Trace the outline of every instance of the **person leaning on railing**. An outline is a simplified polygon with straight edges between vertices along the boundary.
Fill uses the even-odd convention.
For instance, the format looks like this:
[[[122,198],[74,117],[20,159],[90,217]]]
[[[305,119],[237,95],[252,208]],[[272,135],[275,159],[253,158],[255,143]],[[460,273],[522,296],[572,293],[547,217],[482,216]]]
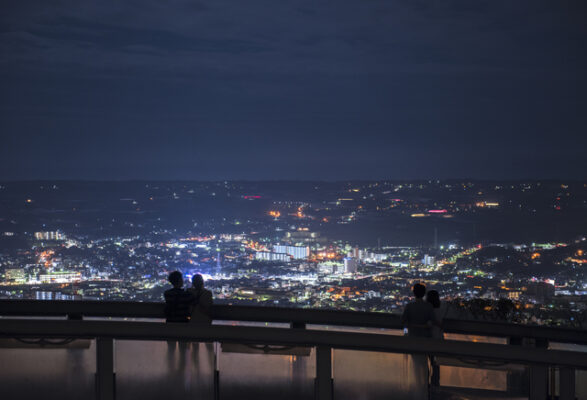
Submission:
[[[431,337],[432,334],[431,329],[435,320],[433,305],[423,300],[426,293],[426,287],[422,284],[418,283],[413,286],[413,293],[416,301],[407,304],[402,315],[402,322],[405,331],[407,327],[407,335],[415,337]],[[414,375],[428,382],[430,377],[428,356],[424,355],[416,354],[411,356],[413,364],[413,369]],[[416,397],[423,399],[429,399],[429,389],[428,391],[419,393]]]
[[[166,318],[166,322],[181,323],[186,323],[190,321],[192,306],[195,302],[195,298],[193,294],[183,289],[183,275],[178,271],[174,271],[169,274],[168,279],[173,286],[173,288],[169,289],[164,292],[164,296],[166,305],[164,310]]]
[[[194,299],[191,316],[191,322],[211,324],[211,308],[213,301],[212,293],[204,287],[204,282],[203,277],[199,274],[195,274],[192,278],[192,288],[186,290],[193,295]]]
[[[431,329],[431,338],[442,340],[444,336],[443,331],[443,321],[447,311],[446,305],[441,302],[439,293],[435,290],[429,290],[426,294],[426,302],[430,303],[433,307],[434,315],[434,320]],[[436,359],[434,356],[429,356],[430,370],[430,384],[436,387],[440,385],[440,369]]]
[[[413,293],[416,300],[408,304],[407,304],[402,315],[402,323],[405,330],[407,327],[407,333],[410,336],[425,337],[431,337],[432,334],[431,329],[435,320],[433,305],[423,300],[426,293],[426,287],[422,284],[418,283],[413,286]]]

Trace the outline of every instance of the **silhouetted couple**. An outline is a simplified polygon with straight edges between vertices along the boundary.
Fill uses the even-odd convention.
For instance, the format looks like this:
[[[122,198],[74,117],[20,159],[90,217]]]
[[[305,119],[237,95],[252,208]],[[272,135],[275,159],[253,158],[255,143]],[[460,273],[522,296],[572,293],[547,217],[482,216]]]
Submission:
[[[402,317],[402,323],[409,336],[422,337],[429,337],[442,338],[442,333],[441,329],[442,321],[442,317],[440,309],[441,304],[439,295],[437,291],[431,290],[426,293],[426,287],[422,284],[418,283],[413,286],[414,301],[406,305]],[[426,301],[423,299],[426,294]]]
[[[167,322],[180,323],[194,322],[203,323],[211,323],[211,308],[213,301],[211,292],[204,288],[204,282],[201,275],[197,274],[192,277],[192,287],[186,290],[183,289],[183,277],[180,271],[173,271],[168,277],[169,282],[174,286],[164,292],[165,304],[165,314]]]
[[[426,337],[439,339],[443,339],[442,324],[443,314],[439,295],[437,291],[431,290],[426,293],[426,287],[422,284],[414,284],[413,291],[415,299],[412,303],[407,304],[402,315],[402,323],[408,336],[417,337]],[[416,377],[420,377],[425,378],[426,383],[430,382],[433,386],[439,385],[439,368],[433,357],[428,358],[422,355],[412,355]],[[427,393],[421,397],[428,398]],[[428,363],[430,363],[431,369],[430,371]],[[426,295],[426,301],[423,299]]]
[[[213,302],[212,293],[204,287],[204,281],[201,275],[197,274],[192,277],[192,288],[183,289],[183,276],[178,270],[169,274],[168,280],[174,287],[164,292],[166,322],[171,323],[190,323],[211,324],[211,307]],[[186,369],[186,360],[190,352],[193,359],[191,365],[199,371],[199,365],[203,362],[209,364],[204,370],[209,370],[214,363],[214,353],[211,343],[205,343],[208,357],[198,358],[200,343],[193,343],[183,340],[168,340],[167,358],[169,378],[177,381],[178,385],[190,386],[191,382],[186,375],[190,369]]]

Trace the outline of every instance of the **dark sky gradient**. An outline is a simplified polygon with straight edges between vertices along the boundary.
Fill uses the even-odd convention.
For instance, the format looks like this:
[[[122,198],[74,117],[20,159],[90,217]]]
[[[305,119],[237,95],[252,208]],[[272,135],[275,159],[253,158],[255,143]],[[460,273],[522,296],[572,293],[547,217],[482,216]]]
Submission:
[[[468,177],[477,178],[587,178],[587,1],[375,0],[333,1],[219,0],[59,1],[3,0],[0,16],[0,179],[178,179],[201,180],[230,179],[394,179]]]

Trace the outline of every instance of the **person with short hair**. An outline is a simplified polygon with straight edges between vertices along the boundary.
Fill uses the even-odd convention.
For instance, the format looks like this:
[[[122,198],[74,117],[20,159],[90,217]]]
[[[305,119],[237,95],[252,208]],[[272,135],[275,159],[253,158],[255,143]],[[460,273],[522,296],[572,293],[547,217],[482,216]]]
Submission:
[[[193,294],[183,289],[183,275],[178,271],[169,273],[168,280],[174,287],[164,292],[165,304],[166,302],[165,309],[166,322],[181,323],[186,323],[190,321],[192,306],[195,301]]]
[[[433,305],[423,300],[426,293],[426,288],[423,284],[417,283],[412,288],[415,299],[412,303],[407,304],[402,315],[402,322],[404,327],[407,331],[408,336],[417,337],[431,337],[431,329],[434,319]],[[428,383],[430,376],[427,355],[415,354],[410,356],[412,360],[413,375],[424,382]],[[430,387],[428,384],[425,390],[414,392],[412,398],[429,399]]]
[[[192,278],[192,288],[187,289],[194,297],[194,304],[191,317],[191,322],[211,323],[211,307],[213,303],[213,299],[212,292],[204,287],[204,281],[202,275],[196,273]]]
[[[423,300],[427,289],[422,283],[416,283],[413,287],[413,293],[416,300],[408,304],[407,304],[402,315],[402,321],[404,328],[407,328],[409,336],[424,337],[431,337],[431,327],[435,320],[433,305]]]

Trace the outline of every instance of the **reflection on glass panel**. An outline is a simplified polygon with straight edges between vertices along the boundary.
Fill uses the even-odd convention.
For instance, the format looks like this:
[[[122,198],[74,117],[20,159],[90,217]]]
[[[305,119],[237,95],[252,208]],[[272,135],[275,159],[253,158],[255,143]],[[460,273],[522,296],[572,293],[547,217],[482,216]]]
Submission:
[[[587,400],[587,370],[576,370],[575,375],[575,394],[577,399],[583,399]],[[581,352],[587,352],[587,345],[581,345],[577,344],[567,343],[549,342],[549,349],[559,350],[563,350]],[[559,385],[557,375],[556,389],[557,387],[557,395]]]
[[[218,361],[220,374],[220,399],[224,400],[263,399],[314,399],[315,357],[315,350],[300,348],[266,348],[265,351],[277,351],[291,354],[262,354],[264,349],[254,348],[243,345],[224,345]]]
[[[281,328],[290,328],[290,323],[272,322],[245,321],[227,320],[214,320],[211,325],[218,325],[241,326],[260,327]]]
[[[67,344],[65,348],[44,348],[38,347],[22,348],[32,346],[24,344],[12,339],[2,340],[0,351],[0,399],[32,399],[36,400],[46,398],[49,393],[51,398],[70,399],[94,399],[96,365],[95,352],[95,341],[85,340],[77,340]]]
[[[427,399],[427,387],[428,383],[427,360],[425,356],[414,356],[399,354],[342,350],[334,350],[333,362],[334,394],[335,399]]]
[[[363,327],[359,327],[336,325],[326,325],[308,324],[306,328],[309,330],[321,330],[341,332],[361,333],[376,334],[381,334],[397,336],[404,336],[403,330],[395,329],[381,328]]]
[[[440,366],[440,386],[446,386],[489,390],[506,391],[508,388],[508,372],[505,370],[496,370],[472,368],[451,366]]]
[[[118,400],[137,399],[143,400],[168,398],[181,399],[213,399],[214,365],[214,344],[170,341],[138,341],[116,340],[115,348],[116,396]]]
[[[575,379],[575,396],[579,399],[587,400],[587,370],[576,370]]]
[[[444,386],[466,388],[491,390],[504,391],[508,390],[508,375],[514,374],[519,375],[524,374],[524,368],[518,366],[504,365],[500,369],[499,365],[492,366],[490,369],[482,368],[474,368],[474,365],[453,365],[465,363],[451,359],[439,358],[438,361],[440,365],[440,385]],[[508,343],[507,338],[450,333],[444,333],[445,340],[467,341],[481,343],[504,344]]]
[[[495,337],[474,335],[451,333],[444,333],[444,339],[448,340],[465,341],[482,343],[503,344],[508,344],[507,338],[503,337]]]

